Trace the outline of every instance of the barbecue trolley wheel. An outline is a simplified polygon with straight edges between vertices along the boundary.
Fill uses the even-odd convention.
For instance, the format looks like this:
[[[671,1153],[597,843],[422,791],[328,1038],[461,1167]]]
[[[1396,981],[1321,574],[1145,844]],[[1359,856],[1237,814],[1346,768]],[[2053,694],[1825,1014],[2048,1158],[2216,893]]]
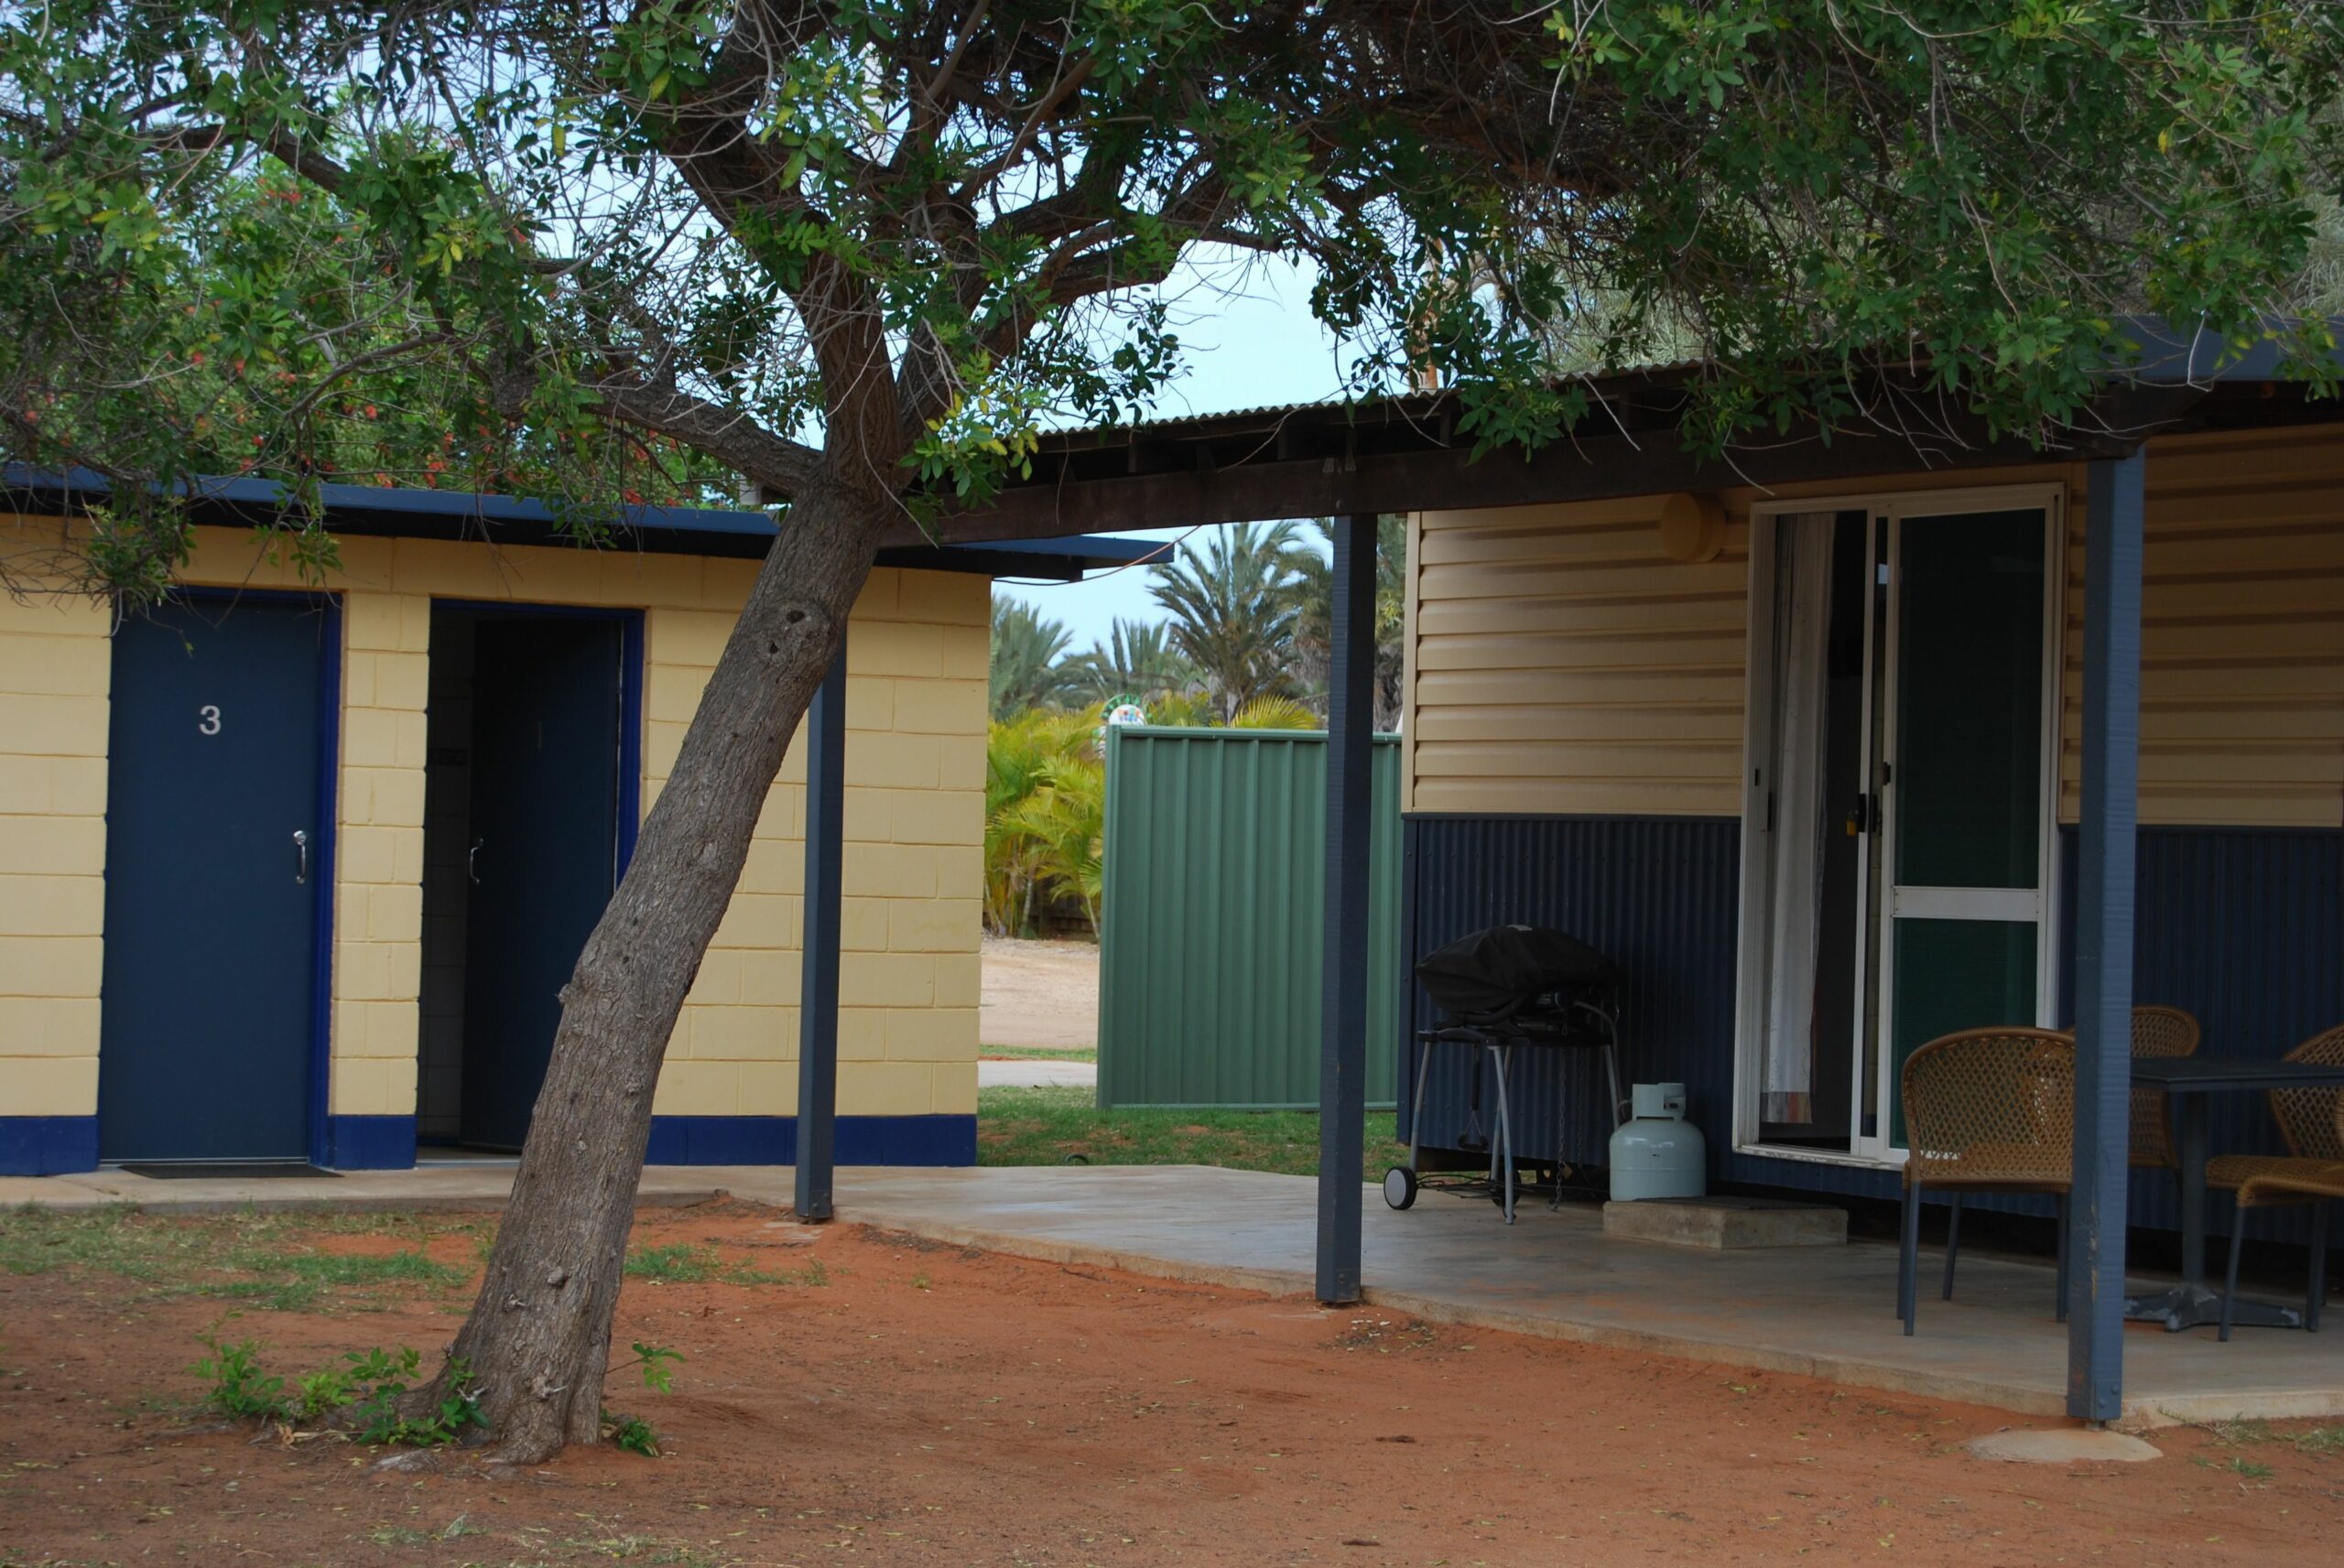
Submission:
[[[1403,1166],[1393,1166],[1385,1173],[1382,1185],[1384,1196],[1389,1207],[1394,1210],[1406,1210],[1412,1206],[1419,1191],[1418,1178],[1412,1169]]]

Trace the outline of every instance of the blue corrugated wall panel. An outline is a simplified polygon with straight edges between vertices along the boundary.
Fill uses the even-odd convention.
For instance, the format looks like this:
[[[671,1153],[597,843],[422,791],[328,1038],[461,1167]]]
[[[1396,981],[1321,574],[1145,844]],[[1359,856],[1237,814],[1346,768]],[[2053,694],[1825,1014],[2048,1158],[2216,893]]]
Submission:
[[[2138,849],[2134,990],[2137,1001],[2182,1007],[2198,1018],[2205,1031],[2200,1054],[2275,1058],[2311,1034],[2344,1021],[2344,831],[2206,827],[2145,829]],[[2216,1153],[2284,1152],[2263,1095],[2217,1095],[2209,1098],[2209,1147]],[[2135,1175],[2132,1223],[2159,1229],[2178,1227],[2177,1193],[2170,1177]],[[2062,934],[2061,1018],[2070,1021],[2077,840],[2069,830],[2061,836],[2061,875],[2069,923]],[[2300,1239],[2306,1232],[2301,1209],[2268,1209],[2250,1215],[2249,1235]],[[2209,1207],[2208,1227],[2228,1235],[2229,1207],[2218,1195]]]
[[[1623,1025],[1623,1075],[1631,1081],[1681,1080],[1710,1146],[1713,1181],[1886,1198],[1895,1194],[1892,1173],[1731,1152],[1739,824],[1731,818],[1418,817],[1405,822],[1404,930],[1412,957],[1474,929],[1507,921],[1557,925],[1622,961],[1632,976]],[[2205,1053],[2270,1056],[2344,1017],[2344,831],[2148,827],[2140,834],[2135,995],[2188,1009],[2206,1025]],[[1610,1126],[1597,1062],[1529,1054],[1531,1072],[1517,1068],[1519,1139],[1525,1151],[1553,1150],[1557,1087],[1565,1103],[1562,1157],[1574,1163],[1601,1164]],[[1467,1130],[1470,1085],[1461,1052],[1438,1057],[1425,1099],[1426,1142],[1456,1149]],[[2221,1096],[2212,1103],[2215,1151],[2275,1149],[2276,1136],[2261,1097]],[[2174,1181],[2167,1173],[2138,1172],[2132,1187],[2132,1223],[2159,1229],[2178,1224]],[[2250,1233],[2297,1236],[2302,1216],[2280,1210]],[[2063,907],[2073,912],[2074,836],[2062,835]],[[1400,1069],[1403,1130],[1415,1076],[1414,1044],[1404,1044]],[[1421,1028],[1434,1020],[1428,1002],[1410,986],[1407,1015]],[[2072,927],[2062,933],[2061,996],[2071,993]],[[2226,1234],[2229,1211],[2218,1197],[2208,1224]],[[2003,1199],[1992,1206],[2035,1211],[2032,1199]],[[1481,1088],[1484,1127],[1495,1104],[1486,1081]]]
[[[1630,978],[1622,1010],[1622,1075],[1625,1081],[1684,1080],[1703,1122],[1720,1127],[1730,1090],[1739,824],[1731,818],[1418,817],[1404,823],[1405,881],[1415,905],[1402,916],[1411,957],[1478,929],[1503,923],[1543,924],[1570,932],[1622,963]],[[1527,1152],[1553,1151],[1557,1087],[1565,1118],[1564,1160],[1576,1163],[1601,1163],[1612,1126],[1599,1059],[1590,1053],[1526,1052],[1515,1066],[1517,1143]],[[1457,1148],[1467,1128],[1471,1087],[1463,1050],[1439,1047],[1426,1090],[1426,1142]],[[1413,1030],[1400,1062],[1401,1126],[1405,1131],[1416,1071]],[[1429,1001],[1412,986],[1409,1014],[1420,1029],[1435,1021]],[[1482,1126],[1494,1112],[1494,1092],[1483,1084]]]

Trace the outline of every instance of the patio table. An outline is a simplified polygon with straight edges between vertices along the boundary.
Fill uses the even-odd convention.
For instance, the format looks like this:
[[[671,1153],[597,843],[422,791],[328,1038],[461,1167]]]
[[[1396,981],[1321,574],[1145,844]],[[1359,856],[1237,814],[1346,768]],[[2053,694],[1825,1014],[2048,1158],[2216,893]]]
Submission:
[[[2208,1098],[2215,1093],[2302,1087],[2344,1087],[2344,1066],[2282,1060],[2193,1056],[2132,1060],[2131,1082],[2164,1088],[2175,1111],[2181,1184],[2182,1283],[2170,1289],[2125,1300],[2127,1319],[2162,1322],[2170,1333],[2219,1321],[2222,1292],[2205,1284],[2205,1209]],[[2302,1314],[2294,1309],[2241,1299],[2233,1308],[2233,1325],[2300,1327]]]

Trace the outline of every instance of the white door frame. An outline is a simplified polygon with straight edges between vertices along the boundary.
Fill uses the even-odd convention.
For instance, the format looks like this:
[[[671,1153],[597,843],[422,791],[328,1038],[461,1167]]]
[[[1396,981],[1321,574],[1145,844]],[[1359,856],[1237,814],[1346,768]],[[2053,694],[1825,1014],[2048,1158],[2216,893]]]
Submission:
[[[1901,1166],[1905,1153],[1889,1142],[1888,1092],[1892,1065],[1894,921],[1897,916],[2030,920],[2036,923],[2036,1022],[2047,1027],[2056,1022],[2059,920],[2057,815],[2065,643],[2067,486],[2057,481],[1941,491],[1851,494],[1763,502],[1752,506],[1743,739],[1741,868],[1737,942],[1732,1146],[1741,1154],[1878,1168]],[[1870,998],[1860,964],[1850,1065],[1854,1075],[1847,1152],[1760,1143],[1758,1082],[1771,956],[1763,939],[1769,902],[1766,816],[1772,785],[1754,739],[1773,735],[1775,640],[1775,519],[1796,513],[1863,511],[1871,529],[1887,531],[1888,625],[1873,624],[1878,591],[1866,594],[1863,767],[1883,800],[1894,787],[1878,785],[1878,761],[1894,754],[1896,592],[1902,524],[1915,518],[2033,508],[2046,513],[2042,736],[2037,881],[2034,890],[1894,888],[1895,808],[1883,807],[1886,828],[1876,847],[1867,822],[1861,853],[1868,868],[1876,853],[1889,908],[1872,908],[1870,875],[1859,877],[1855,930],[1878,945],[1877,1028],[1867,1037],[1863,1019]],[[1862,1070],[1867,1051],[1874,1065],[1877,1104],[1865,1104]],[[1876,695],[1874,643],[1885,645],[1887,691]],[[1861,1135],[1866,1110],[1874,1113],[1875,1135]],[[1876,562],[1880,540],[1875,533],[1867,554]],[[1869,721],[1877,700],[1883,717],[1879,726]]]

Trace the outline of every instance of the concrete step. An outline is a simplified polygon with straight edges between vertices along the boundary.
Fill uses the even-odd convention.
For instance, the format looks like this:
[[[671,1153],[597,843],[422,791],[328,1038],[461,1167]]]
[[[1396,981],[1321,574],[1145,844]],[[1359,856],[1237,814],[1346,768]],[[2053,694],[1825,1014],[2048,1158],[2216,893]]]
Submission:
[[[1606,1238],[1651,1241],[1712,1249],[1844,1245],[1847,1238],[1847,1214],[1838,1207],[1770,1199],[1733,1196],[1606,1202],[1602,1212]]]

